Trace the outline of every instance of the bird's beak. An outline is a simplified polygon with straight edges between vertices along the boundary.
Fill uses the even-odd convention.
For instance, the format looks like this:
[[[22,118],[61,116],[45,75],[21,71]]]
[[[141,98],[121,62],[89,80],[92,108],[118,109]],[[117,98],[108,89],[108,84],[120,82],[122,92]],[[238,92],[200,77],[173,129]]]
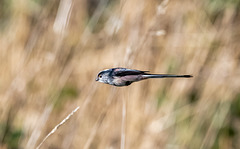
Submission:
[[[96,80],[97,81],[100,79],[97,77]]]

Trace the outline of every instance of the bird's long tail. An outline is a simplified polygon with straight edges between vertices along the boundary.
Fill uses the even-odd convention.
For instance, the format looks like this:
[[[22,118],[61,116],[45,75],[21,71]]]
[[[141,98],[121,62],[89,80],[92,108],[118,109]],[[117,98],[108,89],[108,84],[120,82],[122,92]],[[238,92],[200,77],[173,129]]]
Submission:
[[[194,76],[188,75],[179,75],[165,74],[147,74],[142,76],[147,79],[148,78],[189,78]]]

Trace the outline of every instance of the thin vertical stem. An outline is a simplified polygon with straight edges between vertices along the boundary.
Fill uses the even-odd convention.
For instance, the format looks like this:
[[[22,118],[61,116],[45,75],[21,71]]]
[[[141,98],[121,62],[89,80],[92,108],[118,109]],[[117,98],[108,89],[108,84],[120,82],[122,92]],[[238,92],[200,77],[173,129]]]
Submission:
[[[122,117],[121,132],[121,147],[119,148],[124,149],[125,149],[125,145],[126,135],[126,108],[127,110],[126,105],[126,100],[127,99],[123,98],[122,103]]]

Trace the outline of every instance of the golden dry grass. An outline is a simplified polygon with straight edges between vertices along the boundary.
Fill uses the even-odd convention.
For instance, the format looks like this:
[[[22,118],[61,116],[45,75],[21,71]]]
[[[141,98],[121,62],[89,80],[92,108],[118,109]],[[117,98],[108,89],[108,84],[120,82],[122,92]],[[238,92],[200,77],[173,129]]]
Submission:
[[[79,106],[78,111],[43,142],[40,148],[89,148],[93,149],[110,148],[148,149],[159,148],[178,148],[185,149],[200,148],[204,149],[209,148],[219,149],[239,148],[240,144],[240,47],[239,40],[240,31],[239,0],[231,1],[216,0],[192,1],[184,0],[180,1],[134,0],[129,1],[121,0],[55,0],[51,1],[31,0],[12,1],[2,0],[0,4],[0,118],[0,148],[36,148],[53,128]],[[127,87],[119,88],[95,82],[95,78],[98,72],[104,69],[118,66],[146,70],[156,73],[191,74],[195,77],[188,79],[154,79],[135,83]]]

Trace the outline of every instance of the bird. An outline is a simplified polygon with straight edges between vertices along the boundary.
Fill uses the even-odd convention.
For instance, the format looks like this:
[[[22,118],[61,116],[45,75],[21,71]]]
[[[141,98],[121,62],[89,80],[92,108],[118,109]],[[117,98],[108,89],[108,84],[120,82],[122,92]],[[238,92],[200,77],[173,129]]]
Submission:
[[[96,81],[111,85],[119,87],[126,86],[128,86],[135,82],[151,78],[189,78],[194,76],[188,75],[183,75],[165,74],[150,74],[149,71],[144,71],[133,69],[131,69],[118,67],[117,68],[113,68],[104,70],[99,72],[96,78]]]

